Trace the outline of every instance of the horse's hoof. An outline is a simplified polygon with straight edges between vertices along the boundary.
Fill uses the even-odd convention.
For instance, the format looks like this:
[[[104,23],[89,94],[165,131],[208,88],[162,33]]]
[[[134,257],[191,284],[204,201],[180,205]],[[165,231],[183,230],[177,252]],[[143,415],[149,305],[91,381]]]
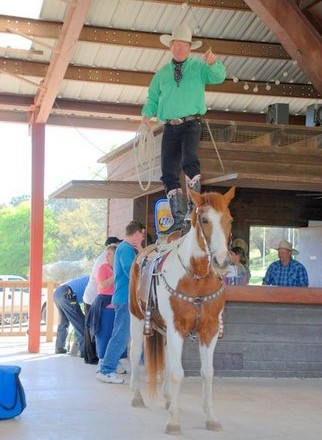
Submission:
[[[166,434],[173,435],[180,435],[181,433],[180,425],[167,424],[165,431]]]
[[[142,398],[134,398],[131,403],[133,407],[145,407],[145,406],[144,402]]]
[[[222,425],[217,421],[206,421],[206,428],[207,430],[216,431],[222,431],[223,429]]]

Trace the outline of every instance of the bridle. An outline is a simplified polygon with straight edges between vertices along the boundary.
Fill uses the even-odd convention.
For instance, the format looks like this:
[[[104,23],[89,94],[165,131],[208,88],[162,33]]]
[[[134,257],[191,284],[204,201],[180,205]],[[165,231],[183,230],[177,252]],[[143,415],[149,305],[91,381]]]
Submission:
[[[206,273],[202,275],[192,273],[190,269],[186,266],[184,264],[182,260],[178,251],[181,244],[180,242],[177,246],[177,250],[176,254],[180,263],[188,275],[192,277],[193,279],[197,279],[198,280],[206,278],[210,273],[210,269],[211,265],[212,267],[215,272],[217,276],[221,277],[220,273],[217,272],[216,268],[212,264],[213,256],[213,252],[211,252],[201,220],[201,216],[199,207],[197,205],[196,210],[196,214],[197,224],[200,228],[201,234],[207,255],[207,266]]]

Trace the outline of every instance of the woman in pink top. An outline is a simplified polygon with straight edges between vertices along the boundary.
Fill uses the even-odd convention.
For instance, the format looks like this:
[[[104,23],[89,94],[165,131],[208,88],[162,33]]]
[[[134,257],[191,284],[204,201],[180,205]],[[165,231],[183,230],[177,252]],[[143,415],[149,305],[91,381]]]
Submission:
[[[102,295],[110,297],[109,301],[101,302],[101,308],[99,329],[95,335],[97,355],[100,363],[104,356],[106,348],[112,332],[114,320],[114,309],[110,303],[111,302],[111,298],[114,292],[114,278],[113,271],[114,257],[117,246],[117,244],[109,244],[106,249],[106,262],[101,264],[98,270],[96,278],[97,282],[98,297],[94,301],[91,307],[95,306],[95,301],[102,301]],[[127,373],[120,363],[117,369],[119,374]],[[123,357],[126,357],[126,352]],[[104,306],[105,303],[109,304]]]
[[[112,295],[114,292],[114,282],[113,267],[115,251],[117,246],[116,244],[109,244],[106,249],[106,262],[102,263],[98,270],[96,277],[97,283],[98,294],[107,295]]]

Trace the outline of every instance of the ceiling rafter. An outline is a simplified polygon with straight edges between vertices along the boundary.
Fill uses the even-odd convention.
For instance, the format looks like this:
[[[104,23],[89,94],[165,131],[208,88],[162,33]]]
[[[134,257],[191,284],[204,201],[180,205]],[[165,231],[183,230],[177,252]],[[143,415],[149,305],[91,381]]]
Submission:
[[[320,95],[322,94],[322,40],[321,36],[312,25],[295,2],[291,0],[244,0],[256,14],[270,29],[294,60],[296,60],[299,66],[307,75]]]
[[[143,87],[148,87],[151,81],[153,73],[101,68],[96,68],[70,65],[66,70],[64,78],[68,80],[127,85]],[[258,89],[257,95],[272,96],[278,96],[304,98],[310,97],[314,100],[320,97],[310,84],[297,84],[281,83],[278,85],[272,84],[270,90],[266,90],[266,82],[254,81],[248,81],[249,89],[245,91],[243,82],[236,82],[227,78],[224,83],[214,86],[210,85],[205,88],[209,92],[241,94],[254,96],[253,86],[257,85]],[[3,72],[12,73],[23,76],[46,77],[49,65],[45,63],[23,60],[0,58],[0,68]]]
[[[46,123],[57,95],[58,89],[64,77],[78,41],[79,36],[87,15],[89,8],[91,4],[91,0],[73,0],[67,4],[66,17],[54,49],[50,63],[46,70],[46,74],[43,81],[42,87],[39,87],[34,100],[34,116],[33,121],[39,123]]]
[[[61,116],[76,117],[93,120],[95,118],[107,121],[110,117],[114,120],[119,120],[126,117],[130,123],[133,119],[136,121],[141,119],[141,111],[142,107],[139,105],[103,102],[83,101],[57,98],[52,112],[52,116]],[[206,117],[210,120],[223,120],[231,121],[232,117],[235,121],[265,123],[266,115],[257,113],[230,112],[215,110],[208,110]],[[27,111],[32,102],[32,97],[11,95],[5,94],[0,94],[0,113],[3,106],[6,109],[11,108],[12,111],[20,112]],[[290,123],[293,125],[303,125],[304,117],[302,116],[290,115]],[[233,128],[229,124],[228,128]]]
[[[79,42],[90,42],[94,44],[102,44],[119,45],[133,47],[165,50],[160,41],[160,34],[156,33],[130,30],[126,30],[85,25],[80,33],[79,38]],[[204,44],[194,52],[204,53],[205,47],[210,45],[215,52],[220,55],[247,57],[278,59],[290,59],[289,55],[280,44],[249,41],[240,41],[225,39],[199,38]],[[40,45],[39,38],[58,38],[62,31],[62,23],[58,22],[51,22],[39,20],[0,15],[0,32],[14,31],[19,35],[27,35],[31,40]]]
[[[40,81],[38,86],[42,91],[43,96],[47,94],[47,88],[44,79],[49,79],[50,66],[54,64],[55,57],[59,60],[60,50],[58,43],[54,46],[55,40],[63,40],[63,26],[71,28],[73,24],[65,13],[64,22],[58,22],[0,15],[0,32],[12,32],[28,36],[33,41],[35,48],[44,40],[53,40],[51,64],[27,60],[11,59],[6,56],[0,59],[0,66],[1,72],[31,83],[37,87],[37,77]],[[47,108],[48,115],[63,118],[65,114],[71,116],[86,119],[86,114],[93,119],[97,117],[100,121],[109,120],[117,120],[119,111],[123,122],[126,117],[138,119],[140,112],[140,106],[133,106],[131,110],[139,115],[132,115],[130,108],[123,104],[115,104],[121,107],[116,113],[108,109],[108,115],[86,111],[88,105],[93,108],[100,104],[109,104],[90,101],[84,101],[80,110],[75,111],[76,103],[69,105],[68,101],[56,99],[59,86],[64,79],[69,80],[108,84],[117,84],[130,86],[147,87],[152,76],[152,72],[138,72],[71,65],[70,61],[65,73],[61,76],[51,100],[52,109],[48,103]],[[160,34],[140,31],[99,27],[95,26],[84,25],[80,31],[79,36],[76,42],[87,42],[128,47],[147,48],[165,50],[159,40]],[[255,96],[254,87],[258,85],[257,95],[291,98],[319,99],[321,97],[311,84],[283,83],[269,83],[270,90],[266,90],[266,83],[244,79],[243,81],[235,82],[229,79],[222,85],[207,88],[207,91]],[[211,45],[214,51],[221,55],[255,58],[287,60],[292,58],[281,44],[250,41],[204,38],[204,42]],[[244,12],[255,14],[244,0],[141,0],[147,2],[197,8],[222,9]],[[232,117],[243,118],[247,120],[258,117],[265,121],[265,114],[250,114],[234,112],[219,112],[219,119],[228,119]],[[304,2],[299,0],[293,1],[301,8],[314,7],[319,1]],[[65,0],[69,7],[80,7],[85,3],[78,0]],[[57,109],[56,106],[64,101],[66,109]],[[42,103],[43,99],[38,91],[36,98]],[[247,80],[249,90],[243,89]],[[60,73],[59,64],[56,59],[56,67]],[[298,116],[290,115],[290,124],[292,118]],[[200,47],[200,52],[204,52],[204,48]],[[206,115],[212,116],[210,110]],[[175,6],[174,11],[179,9]]]
[[[247,4],[242,0],[185,0],[187,1],[181,0],[141,0],[145,2],[162,3],[177,5],[183,6],[181,5],[186,4],[189,6],[217,9],[233,10],[247,12],[251,12],[251,10]]]

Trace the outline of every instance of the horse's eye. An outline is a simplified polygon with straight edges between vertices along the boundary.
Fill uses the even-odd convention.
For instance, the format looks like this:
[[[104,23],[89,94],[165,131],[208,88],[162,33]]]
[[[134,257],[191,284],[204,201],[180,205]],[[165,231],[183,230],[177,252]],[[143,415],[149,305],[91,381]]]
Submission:
[[[207,218],[206,217],[202,217],[201,222],[202,220],[202,224],[208,224],[209,222]]]

